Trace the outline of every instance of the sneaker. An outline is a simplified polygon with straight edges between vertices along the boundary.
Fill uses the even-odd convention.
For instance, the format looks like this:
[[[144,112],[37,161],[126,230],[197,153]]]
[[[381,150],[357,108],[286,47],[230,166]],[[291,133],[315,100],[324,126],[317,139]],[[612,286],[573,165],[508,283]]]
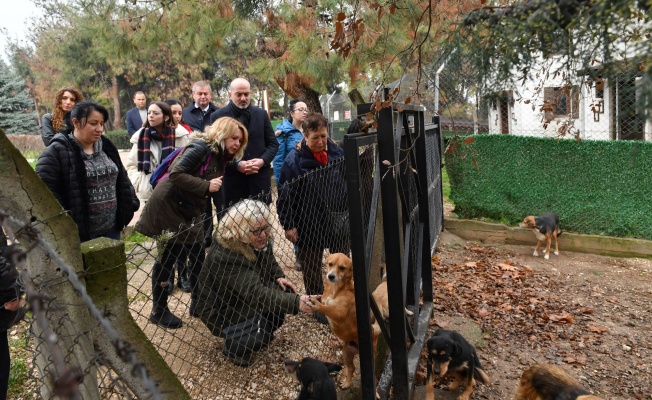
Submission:
[[[318,312],[314,312],[314,317],[319,323],[327,325],[329,324],[327,317],[322,313],[317,311]]]
[[[175,329],[180,328],[182,324],[182,320],[171,313],[167,307],[162,311],[157,313],[153,312],[150,314],[149,321],[162,327],[169,329]]]
[[[246,367],[250,366],[251,362],[251,353],[242,356],[238,356],[230,354],[229,353],[225,348],[222,348],[221,353],[232,363],[237,366],[243,367],[247,368]]]

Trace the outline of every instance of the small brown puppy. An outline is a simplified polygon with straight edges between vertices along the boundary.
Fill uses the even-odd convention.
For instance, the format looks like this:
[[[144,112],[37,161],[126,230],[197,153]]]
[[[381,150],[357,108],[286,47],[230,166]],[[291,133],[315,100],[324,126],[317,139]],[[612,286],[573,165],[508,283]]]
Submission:
[[[358,342],[357,315],[356,311],[352,260],[344,254],[340,253],[330,254],[326,261],[326,274],[325,289],[320,301],[312,298],[313,309],[326,315],[333,333],[342,340],[343,348],[343,358],[344,370],[340,384],[341,388],[350,388],[352,381],[352,377],[355,369],[353,361],[359,349]],[[378,334],[374,331],[374,346],[376,342]]]
[[[551,365],[534,365],[528,369],[522,374],[517,392],[514,400],[603,400],[600,398],[592,395],[586,390],[566,371],[559,367]]]
[[[534,233],[538,241],[532,256],[537,257],[539,248],[545,239],[546,242],[545,259],[549,259],[551,242],[554,237],[555,245],[555,255],[559,255],[558,242],[558,236],[560,236],[562,232],[560,229],[559,218],[557,214],[553,213],[544,213],[540,216],[526,216],[519,225],[519,227],[531,229]]]

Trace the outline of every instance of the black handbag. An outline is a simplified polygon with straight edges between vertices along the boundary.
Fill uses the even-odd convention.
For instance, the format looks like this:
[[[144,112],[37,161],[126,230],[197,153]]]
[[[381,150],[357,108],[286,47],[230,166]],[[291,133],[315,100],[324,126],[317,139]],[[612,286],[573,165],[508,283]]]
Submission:
[[[261,316],[257,316],[230,326],[222,327],[222,333],[225,337],[225,341],[224,345],[226,350],[232,355],[239,356],[259,350],[271,342],[271,335],[266,325],[267,321],[261,318]]]

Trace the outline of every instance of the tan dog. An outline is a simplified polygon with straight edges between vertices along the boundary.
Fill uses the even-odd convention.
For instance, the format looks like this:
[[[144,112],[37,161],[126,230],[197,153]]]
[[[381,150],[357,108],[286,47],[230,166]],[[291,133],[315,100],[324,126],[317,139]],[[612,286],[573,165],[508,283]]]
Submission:
[[[354,357],[358,352],[358,332],[357,325],[352,260],[344,254],[340,253],[330,254],[326,261],[326,276],[325,289],[320,302],[316,299],[311,299],[314,310],[323,313],[327,317],[333,333],[342,340],[343,348],[343,358],[344,370],[340,384],[341,388],[350,388],[352,381],[352,377],[355,370],[354,363]],[[379,335],[374,328],[374,350]]]
[[[562,232],[560,228],[559,218],[557,214],[553,213],[544,213],[540,216],[526,216],[519,225],[519,227],[531,229],[535,235],[538,241],[532,256],[537,257],[539,248],[545,239],[546,242],[545,259],[549,259],[551,242],[554,237],[555,245],[555,255],[559,255],[558,242],[558,236],[560,236]]]
[[[559,367],[551,365],[534,365],[528,369],[522,374],[517,392],[514,400],[554,400],[558,399],[571,400],[603,400],[593,395],[581,386],[579,382],[563,369]]]
[[[389,320],[389,300],[387,284],[387,275],[383,274],[381,283],[377,286],[372,295],[381,313],[382,319]],[[411,316],[413,315],[413,311],[409,311],[406,307],[405,311],[406,315]],[[384,265],[383,268],[384,271]]]

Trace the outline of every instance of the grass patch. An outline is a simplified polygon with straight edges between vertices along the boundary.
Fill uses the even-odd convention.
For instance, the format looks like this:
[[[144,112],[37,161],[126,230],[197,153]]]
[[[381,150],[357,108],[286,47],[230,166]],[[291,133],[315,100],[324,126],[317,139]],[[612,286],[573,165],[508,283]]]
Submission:
[[[451,189],[450,180],[447,171],[446,167],[445,167],[441,169],[442,185],[442,189],[444,198],[444,202],[451,203],[450,198]]]
[[[122,240],[126,243],[130,242],[133,243],[139,243],[137,244],[143,243],[147,241],[151,241],[152,240],[148,237],[138,232],[135,231],[125,238]]]

